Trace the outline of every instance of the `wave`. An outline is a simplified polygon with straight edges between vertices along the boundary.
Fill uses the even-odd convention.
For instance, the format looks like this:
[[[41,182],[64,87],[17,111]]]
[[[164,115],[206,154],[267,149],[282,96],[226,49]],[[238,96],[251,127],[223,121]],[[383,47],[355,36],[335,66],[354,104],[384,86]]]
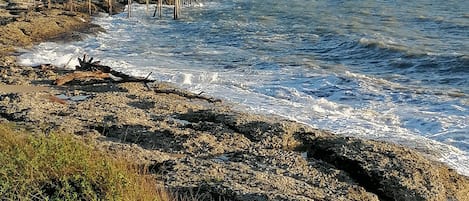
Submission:
[[[364,38],[360,38],[359,40],[359,44],[363,45],[366,47],[370,48],[375,48],[375,47],[379,48],[392,50],[402,52],[410,52],[411,50],[411,48],[407,46],[400,44],[391,39],[382,39]],[[412,52],[412,54],[423,54],[425,53],[418,51],[414,51],[416,52]]]

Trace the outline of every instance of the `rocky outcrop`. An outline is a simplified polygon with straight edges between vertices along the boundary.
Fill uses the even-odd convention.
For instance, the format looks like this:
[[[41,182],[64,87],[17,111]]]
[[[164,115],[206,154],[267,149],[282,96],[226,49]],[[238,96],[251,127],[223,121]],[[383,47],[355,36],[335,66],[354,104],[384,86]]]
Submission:
[[[26,48],[43,41],[48,40],[62,41],[79,40],[87,34],[95,33],[101,31],[105,31],[100,27],[90,23],[90,18],[87,14],[76,12],[71,12],[59,9],[44,10],[39,12],[30,12],[20,16],[11,15],[7,10],[0,8],[0,25],[0,39],[0,65],[14,65],[15,59],[12,55],[16,48]]]
[[[83,30],[91,28],[89,16],[79,13],[72,13],[60,10],[49,10],[51,11],[35,12],[29,13],[28,15],[21,18],[16,18],[15,21],[0,27],[0,45],[19,46],[27,46],[40,41],[61,35],[63,33],[72,30]]]
[[[196,97],[177,93],[156,93],[139,83],[109,84],[55,87],[48,85],[58,76],[54,71],[29,68],[3,68],[1,81],[11,84],[41,83],[50,89],[34,92],[0,93],[0,114],[4,121],[13,121],[35,130],[39,133],[58,132],[73,133],[98,142],[100,149],[130,157],[144,165],[171,189],[181,194],[191,194],[201,200],[390,200],[468,200],[469,179],[439,163],[429,160],[414,150],[393,144],[339,136],[298,123],[276,117],[269,117],[233,111],[228,104],[187,97]],[[161,89],[174,89],[170,84],[159,83],[151,87]],[[64,101],[52,101],[51,96]]]
[[[348,172],[351,177],[367,190],[376,194],[383,200],[469,200],[469,186],[467,177],[461,177],[453,170],[449,169],[442,164],[430,161],[414,150],[389,143],[334,136],[335,137],[317,138],[306,138],[309,157],[322,160],[334,166],[336,168]]]

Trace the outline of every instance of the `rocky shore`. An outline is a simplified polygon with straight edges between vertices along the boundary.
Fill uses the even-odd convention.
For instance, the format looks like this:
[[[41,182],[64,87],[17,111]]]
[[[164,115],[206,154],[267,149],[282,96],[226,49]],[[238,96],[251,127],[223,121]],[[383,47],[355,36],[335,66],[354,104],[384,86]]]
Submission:
[[[469,200],[469,178],[459,174],[445,165],[427,158],[416,150],[389,143],[340,136],[278,117],[243,113],[232,109],[232,104],[205,98],[177,88],[167,83],[158,82],[150,83],[148,87],[141,83],[106,83],[90,85],[71,84],[62,86],[53,85],[53,81],[64,73],[58,68],[48,66],[36,67],[17,66],[13,50],[17,47],[26,48],[38,42],[58,37],[78,40],[83,30],[100,30],[91,24],[88,15],[60,10],[31,12],[28,19],[19,18],[0,27],[0,122],[13,122],[40,134],[55,132],[73,133],[80,137],[98,142],[99,148],[123,157],[129,157],[146,167],[162,181],[167,188],[182,194],[192,194],[199,200],[371,200]]]

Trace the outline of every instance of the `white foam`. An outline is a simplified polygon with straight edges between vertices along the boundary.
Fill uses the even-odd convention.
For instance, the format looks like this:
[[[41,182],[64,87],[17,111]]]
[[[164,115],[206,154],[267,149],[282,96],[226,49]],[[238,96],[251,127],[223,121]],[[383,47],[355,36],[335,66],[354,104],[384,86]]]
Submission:
[[[32,51],[28,52],[24,52],[18,59],[18,63],[22,65],[33,66],[44,64],[50,64],[54,65],[58,67],[67,68],[73,68],[79,64],[77,59],[79,56],[81,48],[73,45],[66,45],[66,46],[54,43],[46,42],[47,43],[42,43],[35,47]]]

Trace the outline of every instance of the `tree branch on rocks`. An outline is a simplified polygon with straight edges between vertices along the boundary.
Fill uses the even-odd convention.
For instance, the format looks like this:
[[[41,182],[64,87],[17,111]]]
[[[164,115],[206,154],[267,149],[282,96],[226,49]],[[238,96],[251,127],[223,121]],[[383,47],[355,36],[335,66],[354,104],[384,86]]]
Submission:
[[[88,55],[84,54],[82,59],[78,58],[79,64],[79,66],[76,66],[76,70],[81,71],[100,71],[106,73],[110,73],[111,71],[111,67],[103,65],[100,64],[100,61],[94,61],[93,63],[93,57],[92,57],[87,60],[87,56]]]
[[[77,85],[86,85],[112,82],[113,83],[140,82],[146,86],[148,90],[152,90],[148,83],[155,82],[155,80],[150,80],[149,78],[151,74],[150,72],[147,77],[143,78],[134,77],[118,71],[113,70],[111,67],[100,64],[100,61],[93,61],[93,57],[87,58],[86,53],[82,58],[78,58],[79,66],[76,66],[76,71],[66,74],[62,76],[55,80],[55,84],[59,86],[69,83],[73,84],[77,83],[71,81],[78,81]],[[204,100],[210,103],[223,102],[219,99],[216,99],[209,97],[201,95],[202,93],[197,94],[174,88],[169,88],[164,86],[164,84],[158,84],[153,89],[154,93],[158,93],[173,94],[190,99],[199,99]]]
[[[57,79],[56,79],[54,83],[59,86],[63,85],[74,80],[87,79],[97,79],[102,80],[110,77],[109,73],[104,73],[100,71],[77,71],[70,73],[60,77]]]
[[[199,99],[204,100],[210,103],[222,102],[222,100],[221,99],[217,99],[201,95],[204,92],[202,92],[198,94],[193,93],[177,89],[178,88],[169,88],[162,86],[164,87],[160,87],[160,85],[156,85],[153,90],[156,94],[157,93],[174,94],[179,96],[184,97],[188,99]]]

